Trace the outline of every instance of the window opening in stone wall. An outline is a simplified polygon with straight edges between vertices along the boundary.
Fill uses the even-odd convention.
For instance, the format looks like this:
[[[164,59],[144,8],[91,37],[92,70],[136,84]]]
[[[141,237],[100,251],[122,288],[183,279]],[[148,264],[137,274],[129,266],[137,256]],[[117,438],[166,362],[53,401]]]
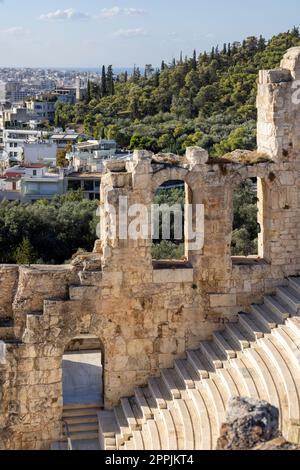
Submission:
[[[185,261],[187,258],[184,233],[185,216],[184,211],[186,196],[186,186],[184,182],[179,180],[180,181],[169,181],[160,186],[156,192],[153,203],[160,206],[166,205],[170,210],[169,214],[170,226],[169,236],[165,238],[163,231],[163,212],[160,210],[159,219],[159,238],[153,238],[152,253],[152,258],[155,260],[180,260]],[[180,209],[180,213],[173,210],[171,210],[176,207]],[[181,230],[177,231],[179,227]]]
[[[244,181],[234,190],[233,199],[233,210],[234,214],[233,221],[232,244],[232,256],[245,257],[258,256],[258,241],[260,230],[260,226],[258,222],[258,178],[249,178]]]

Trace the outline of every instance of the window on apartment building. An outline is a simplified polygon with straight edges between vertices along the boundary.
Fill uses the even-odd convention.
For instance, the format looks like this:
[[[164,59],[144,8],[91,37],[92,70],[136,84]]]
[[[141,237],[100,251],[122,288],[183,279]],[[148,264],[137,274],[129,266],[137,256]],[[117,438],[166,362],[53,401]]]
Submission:
[[[94,182],[89,180],[85,180],[84,183],[84,190],[87,191],[93,191],[94,189]]]
[[[77,180],[69,180],[68,183],[68,190],[71,191],[76,191],[80,189],[81,189],[81,181]]]
[[[260,228],[258,220],[258,185],[261,181],[256,178],[249,178],[244,181],[234,190],[233,197],[233,221],[232,242],[231,246],[232,250],[232,255],[239,257],[258,256],[259,251],[258,247]]]
[[[37,176],[37,170],[33,170],[33,176]]]

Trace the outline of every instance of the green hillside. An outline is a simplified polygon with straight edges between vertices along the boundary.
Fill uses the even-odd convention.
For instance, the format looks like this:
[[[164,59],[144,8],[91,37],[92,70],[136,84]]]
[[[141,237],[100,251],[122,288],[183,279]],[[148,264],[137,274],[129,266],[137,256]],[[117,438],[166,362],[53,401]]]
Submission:
[[[74,106],[59,104],[56,113],[56,125],[84,127],[85,132],[96,137],[115,138],[122,147],[131,148],[146,148],[156,152],[160,151],[184,153],[186,147],[192,145],[200,145],[215,155],[221,155],[238,147],[253,149],[255,145],[256,110],[255,106],[257,74],[260,69],[273,68],[279,66],[282,56],[288,48],[300,45],[299,28],[273,37],[268,41],[263,38],[249,37],[241,43],[237,42],[213,48],[211,52],[198,55],[195,51],[192,58],[182,58],[169,64],[162,62],[161,69],[157,70],[148,64],[143,75],[137,67],[131,78],[125,73],[114,78],[112,67],[102,68],[102,86],[89,83],[89,96],[86,102],[79,103]]]

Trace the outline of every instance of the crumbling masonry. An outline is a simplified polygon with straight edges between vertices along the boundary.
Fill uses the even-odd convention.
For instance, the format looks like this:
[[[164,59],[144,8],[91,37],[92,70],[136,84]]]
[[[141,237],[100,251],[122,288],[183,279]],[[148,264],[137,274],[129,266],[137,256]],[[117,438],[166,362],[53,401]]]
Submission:
[[[102,342],[104,360],[104,407],[110,411],[122,398],[133,395],[135,388],[146,385],[149,378],[158,377],[162,369],[173,368],[175,360],[186,358],[186,351],[195,351],[216,332],[238,321],[238,313],[242,311],[251,314],[251,303],[261,303],[266,295],[273,294],[279,286],[287,286],[288,277],[300,275],[300,112],[295,85],[300,78],[300,48],[293,48],[285,55],[280,69],[260,72],[258,87],[258,152],[239,152],[219,160],[209,158],[207,152],[199,148],[188,148],[185,157],[180,159],[164,155],[155,156],[146,151],[135,151],[133,162],[108,163],[101,184],[101,205],[112,204],[118,209],[119,196],[127,196],[129,204],[142,203],[150,206],[158,187],[168,180],[183,180],[188,188],[187,197],[192,204],[203,204],[205,212],[204,248],[200,251],[187,251],[187,260],[177,263],[152,263],[151,240],[110,240],[106,230],[102,230],[101,239],[96,244],[94,253],[78,256],[71,265],[51,267],[2,265],[0,271],[0,449],[46,449],[61,438],[62,398],[62,356],[71,340],[82,335],[94,335]],[[244,179],[258,177],[259,217],[261,232],[259,238],[259,256],[255,258],[231,258],[231,247],[233,212],[232,203],[233,191]],[[300,306],[300,292],[286,290],[294,295],[282,303],[297,313]],[[295,426],[300,414],[292,421],[289,416],[284,416],[286,434]],[[300,387],[300,367],[291,379]],[[286,403],[296,400],[286,392]],[[294,349],[299,352],[299,341]]]

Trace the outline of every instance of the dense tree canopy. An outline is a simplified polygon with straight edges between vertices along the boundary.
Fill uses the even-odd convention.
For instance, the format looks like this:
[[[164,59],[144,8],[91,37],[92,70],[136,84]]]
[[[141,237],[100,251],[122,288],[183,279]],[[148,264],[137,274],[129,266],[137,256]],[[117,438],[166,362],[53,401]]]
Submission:
[[[168,64],[164,60],[160,69],[156,70],[148,63],[143,74],[136,67],[132,76],[125,73],[115,77],[111,65],[106,70],[103,66],[101,84],[89,83],[88,99],[73,106],[69,105],[59,104],[56,111],[56,122],[64,126],[70,125],[76,126],[95,138],[104,137],[116,139],[121,147],[132,149],[141,147],[155,151],[170,151],[182,154],[188,145],[200,145],[216,155],[242,147],[251,149],[255,146],[256,124],[256,110],[255,106],[257,74],[260,69],[273,68],[278,66],[283,55],[289,47],[300,45],[299,29],[295,28],[291,31],[280,34],[267,41],[262,37],[249,37],[241,43],[224,44],[222,48],[216,47],[209,53],[204,52],[198,56],[195,50],[191,58],[181,58]]]
[[[60,264],[70,259],[79,248],[91,251],[96,237],[97,216],[96,218],[97,202],[85,200],[80,192],[71,192],[66,195],[54,198],[52,202],[41,201],[31,204],[25,204],[4,201],[0,203],[0,263],[50,263]]]

